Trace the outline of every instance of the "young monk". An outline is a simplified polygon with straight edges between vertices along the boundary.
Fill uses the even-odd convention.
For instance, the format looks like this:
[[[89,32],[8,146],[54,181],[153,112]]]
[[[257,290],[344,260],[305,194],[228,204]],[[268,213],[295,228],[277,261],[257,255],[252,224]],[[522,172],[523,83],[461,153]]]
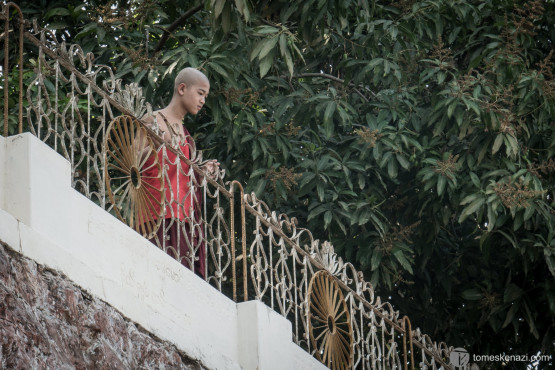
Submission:
[[[206,248],[205,243],[201,239],[203,228],[200,221],[201,199],[200,192],[192,189],[192,182],[189,176],[189,166],[168,149],[164,152],[161,147],[157,154],[160,164],[166,166],[165,177],[165,208],[164,221],[151,241],[155,244],[157,239],[160,246],[165,246],[166,252],[186,266],[190,268],[190,260],[194,260],[194,272],[206,279],[206,268],[205,264]],[[188,67],[180,71],[175,79],[173,96],[169,104],[164,108],[154,112],[152,117],[145,117],[144,122],[152,126],[155,119],[161,132],[161,136],[166,145],[180,151],[186,158],[190,159],[195,147],[193,139],[182,123],[187,114],[196,115],[203,107],[210,88],[209,81],[203,73],[193,68]],[[147,169],[143,175],[143,181],[150,182],[159,175],[156,166],[151,166],[154,160],[152,156],[143,167]],[[218,161],[213,160],[205,163],[203,170],[211,175],[215,174],[219,167]],[[196,257],[191,253],[197,248]],[[153,183],[153,189],[160,187]]]

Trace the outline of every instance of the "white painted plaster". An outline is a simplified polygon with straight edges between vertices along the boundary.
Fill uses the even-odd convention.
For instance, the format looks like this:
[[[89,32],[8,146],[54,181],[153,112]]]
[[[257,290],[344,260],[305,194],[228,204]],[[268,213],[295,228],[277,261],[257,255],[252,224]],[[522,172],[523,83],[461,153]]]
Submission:
[[[60,217],[68,216],[69,206],[68,191],[71,187],[71,171],[70,164],[62,157],[38,139],[30,140],[32,134],[22,134],[5,138],[4,185],[4,209],[29,226],[40,233],[50,236],[53,240],[62,244],[67,244],[67,225],[60,221]]]
[[[313,370],[327,369],[324,365],[311,356],[292,341],[292,327],[291,322],[271,309],[260,301],[249,301],[237,304],[240,339],[237,341],[240,360],[246,370],[298,369],[306,370],[315,369]]]
[[[0,241],[33,260],[61,272],[84,289],[108,303],[155,335],[174,344],[191,357],[200,360],[208,369],[319,369],[325,367],[293,342],[290,322],[258,301],[236,304],[128,227],[72,188],[70,182],[71,173],[69,163],[30,133],[6,138],[0,137]]]
[[[8,245],[14,250],[20,253],[22,252],[21,249],[20,237],[19,224],[17,220],[10,214],[1,209],[0,210],[0,241],[1,241]]]
[[[257,301],[251,301],[237,304],[239,321],[238,319],[239,331],[243,339],[238,341],[240,358],[246,369],[270,369],[274,366],[283,362],[284,358],[284,354],[287,350],[283,345],[291,337],[291,323],[279,315],[274,315],[270,308]]]
[[[11,214],[9,214],[3,210],[6,208],[5,204],[5,200],[8,194],[5,183],[6,179],[9,175],[6,170],[6,164],[7,158],[6,151],[7,139],[0,135],[0,231],[2,234],[1,240],[15,250],[21,252],[18,223]]]

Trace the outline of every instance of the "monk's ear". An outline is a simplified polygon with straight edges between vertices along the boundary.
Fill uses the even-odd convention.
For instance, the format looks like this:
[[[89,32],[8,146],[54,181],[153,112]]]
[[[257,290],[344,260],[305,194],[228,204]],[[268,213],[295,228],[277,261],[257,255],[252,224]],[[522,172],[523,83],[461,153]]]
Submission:
[[[184,83],[180,83],[178,86],[177,90],[179,94],[183,95],[184,94],[186,89],[187,89],[187,85]]]

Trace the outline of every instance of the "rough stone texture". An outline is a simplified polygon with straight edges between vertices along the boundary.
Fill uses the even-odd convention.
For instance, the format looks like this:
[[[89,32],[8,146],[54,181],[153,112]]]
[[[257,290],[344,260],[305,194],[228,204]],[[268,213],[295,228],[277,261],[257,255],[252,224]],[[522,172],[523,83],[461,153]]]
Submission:
[[[156,338],[123,316],[113,308],[104,302],[91,296],[63,276],[22,256],[0,243],[0,369],[206,369],[199,363],[189,358],[169,343]]]

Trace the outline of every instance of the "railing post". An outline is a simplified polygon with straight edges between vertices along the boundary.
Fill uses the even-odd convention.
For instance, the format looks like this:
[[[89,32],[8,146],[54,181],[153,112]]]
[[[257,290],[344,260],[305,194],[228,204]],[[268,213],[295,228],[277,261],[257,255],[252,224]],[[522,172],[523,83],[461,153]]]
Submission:
[[[231,194],[230,201],[231,246],[232,260],[233,290],[233,300],[237,303],[236,282],[237,277],[236,272],[235,242],[235,228],[234,205],[234,191],[236,185],[240,191],[241,213],[242,251],[243,273],[243,293],[244,301],[248,301],[248,291],[247,268],[246,238],[246,218],[244,194],[243,186],[237,180],[233,180],[230,185],[229,193]]]
[[[4,100],[3,113],[4,125],[3,136],[8,137],[8,76],[7,72],[9,67],[8,61],[9,45],[9,6],[7,5],[3,7],[3,14],[5,18],[4,37],[4,63],[3,67],[4,87]]]
[[[3,67],[4,87],[4,113],[3,111],[4,125],[3,136],[7,137],[9,132],[8,133],[9,104],[8,99],[9,93],[8,89],[9,67],[9,36],[10,6],[17,10],[19,17],[19,81],[18,79],[19,87],[18,91],[19,95],[18,107],[19,111],[18,122],[18,133],[22,133],[22,123],[23,77],[23,29],[24,19],[20,8],[14,2],[10,2],[3,6],[4,28],[4,63]]]
[[[412,330],[411,323],[408,317],[409,316],[404,316],[402,320],[402,327],[404,332],[403,337],[403,352],[404,366],[404,370],[407,370],[407,354],[406,337],[408,333],[409,340],[411,360],[411,370],[414,370],[414,362],[413,345]],[[408,325],[408,329],[407,331],[407,327]]]

